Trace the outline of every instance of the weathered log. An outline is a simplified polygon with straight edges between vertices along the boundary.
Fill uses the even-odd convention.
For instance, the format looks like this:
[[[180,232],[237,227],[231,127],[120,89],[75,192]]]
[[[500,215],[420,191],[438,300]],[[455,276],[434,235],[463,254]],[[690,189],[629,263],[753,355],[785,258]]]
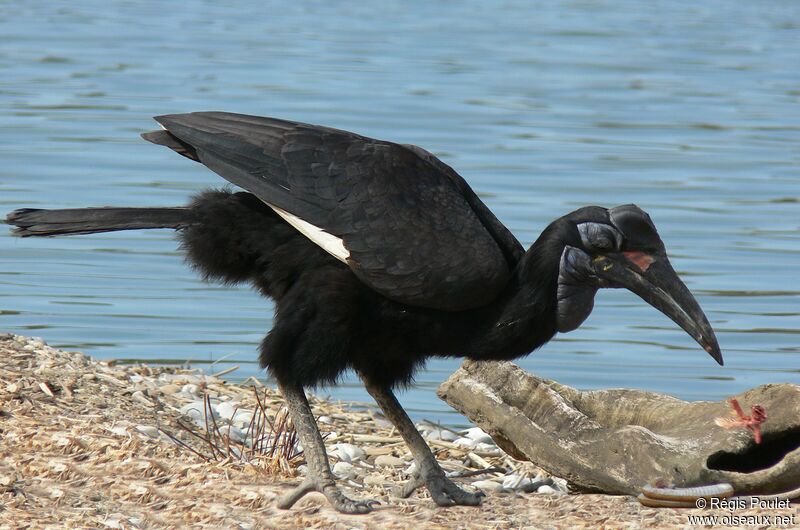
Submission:
[[[763,440],[757,445],[750,431],[743,429],[725,430],[714,423],[716,418],[731,415],[729,402],[686,402],[667,395],[631,389],[611,389],[583,391],[535,376],[508,362],[466,362],[438,390],[439,396],[490,434],[499,446],[516,458],[530,461],[556,476],[564,477],[576,490],[635,495],[646,485],[661,479],[679,488],[724,482],[730,483],[737,494],[771,494],[797,488],[800,483],[800,386],[789,384],[763,385],[735,396],[747,412],[752,404],[762,404],[769,418],[761,427]]]

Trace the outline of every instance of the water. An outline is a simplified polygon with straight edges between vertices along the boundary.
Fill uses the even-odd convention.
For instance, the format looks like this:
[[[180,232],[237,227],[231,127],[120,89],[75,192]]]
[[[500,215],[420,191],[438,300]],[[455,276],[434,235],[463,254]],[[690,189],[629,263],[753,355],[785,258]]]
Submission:
[[[527,247],[548,222],[581,205],[637,203],[653,216],[677,269],[698,298],[717,331],[727,364],[721,369],[668,319],[626,291],[601,291],[593,314],[579,330],[563,336],[518,363],[532,372],[583,388],[625,386],[668,392],[686,399],[718,399],[767,382],[800,382],[800,60],[800,6],[795,2],[609,2],[469,2],[458,7],[422,2],[384,2],[350,6],[321,2],[188,2],[176,10],[159,2],[5,3],[0,18],[0,213],[19,207],[140,206],[183,204],[190,193],[223,182],[204,168],[137,138],[140,132],[154,128],[153,115],[198,110],[221,110],[276,116],[339,127],[376,137],[422,145],[456,168]],[[202,284],[183,264],[170,232],[148,231],[38,240],[12,238],[0,228],[0,330],[40,336],[56,346],[82,350],[98,358],[205,363],[225,358],[213,370],[240,364],[234,378],[260,374],[254,351],[271,324],[272,305],[247,289]],[[435,397],[435,387],[459,365],[457,360],[433,360],[401,399],[413,415],[460,425],[464,420]],[[340,387],[323,390],[340,399],[371,401],[358,382],[349,376]]]

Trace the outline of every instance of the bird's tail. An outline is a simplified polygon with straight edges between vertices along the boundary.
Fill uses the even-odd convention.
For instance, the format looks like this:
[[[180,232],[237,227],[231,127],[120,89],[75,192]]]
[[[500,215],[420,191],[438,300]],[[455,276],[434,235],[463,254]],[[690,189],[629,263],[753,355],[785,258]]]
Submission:
[[[14,226],[13,233],[21,237],[85,234],[114,231],[140,229],[167,228],[179,229],[190,225],[194,220],[194,214],[191,209],[182,207],[142,208],[116,207],[104,207],[100,208],[87,208],[50,210],[25,208],[10,212],[5,219],[6,223]]]

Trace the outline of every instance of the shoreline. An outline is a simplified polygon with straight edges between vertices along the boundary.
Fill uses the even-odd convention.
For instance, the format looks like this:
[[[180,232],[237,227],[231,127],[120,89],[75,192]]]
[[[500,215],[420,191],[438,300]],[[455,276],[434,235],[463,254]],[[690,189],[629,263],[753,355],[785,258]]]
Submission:
[[[663,528],[690,527],[688,515],[756,517],[784,515],[800,523],[796,506],[785,509],[702,510],[644,508],[632,497],[560,493],[561,484],[550,481],[540,493],[525,493],[518,485],[549,479],[530,463],[516,461],[486,441],[469,444],[469,433],[451,433],[467,440],[457,443],[434,425],[424,433],[446,471],[455,473],[459,484],[482,489],[487,495],[481,507],[437,508],[425,492],[418,491],[407,499],[396,499],[390,492],[405,481],[412,462],[404,443],[374,408],[359,409],[309,396],[322,430],[344,493],[353,497],[378,499],[382,504],[369,515],[343,515],[332,510],[320,494],[309,494],[291,510],[276,509],[276,499],[301,480],[302,461],[286,427],[281,396],[269,387],[230,383],[195,370],[96,361],[80,353],[54,349],[37,339],[0,333],[0,528],[78,527],[123,528],[399,528]],[[261,441],[274,429],[274,447],[268,447]],[[284,432],[284,446],[277,443],[280,432]]]

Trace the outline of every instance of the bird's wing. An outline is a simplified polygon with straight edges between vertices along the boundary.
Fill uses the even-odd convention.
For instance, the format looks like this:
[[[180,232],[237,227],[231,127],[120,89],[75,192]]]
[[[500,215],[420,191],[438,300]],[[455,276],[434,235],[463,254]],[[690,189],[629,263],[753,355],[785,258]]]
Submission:
[[[144,135],[149,140],[176,148],[185,156],[199,161],[231,182],[255,194],[311,240],[348,265],[363,282],[386,297],[406,304],[452,311],[480,306],[492,300],[506,284],[511,271],[523,253],[521,245],[486,207],[456,172],[423,149],[385,142],[334,129],[283,120],[218,112],[203,112],[155,117],[173,138],[157,138],[164,132]]]

